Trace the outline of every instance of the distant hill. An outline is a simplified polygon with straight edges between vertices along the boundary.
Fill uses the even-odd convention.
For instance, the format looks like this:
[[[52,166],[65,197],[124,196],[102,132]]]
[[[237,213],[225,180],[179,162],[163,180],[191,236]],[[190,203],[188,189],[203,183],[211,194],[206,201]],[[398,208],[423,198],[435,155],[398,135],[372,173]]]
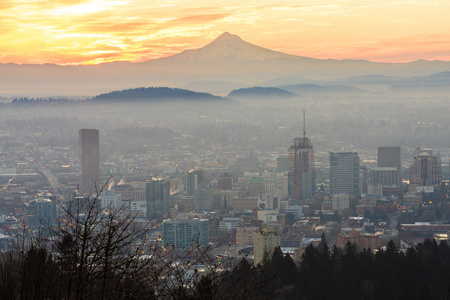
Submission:
[[[344,94],[364,94],[369,92],[355,87],[340,85],[329,85],[323,86],[325,85],[307,84],[298,84],[294,85],[288,85],[278,87],[293,93],[304,94],[329,94],[333,93]]]
[[[272,79],[266,81],[261,83],[260,86],[269,87],[274,87],[290,85],[301,84],[327,84],[327,82],[325,81],[312,79],[300,76],[289,76],[287,77],[279,77]]]
[[[233,91],[228,94],[228,97],[236,99],[241,98],[266,98],[264,99],[271,98],[285,98],[300,97],[295,94],[285,90],[279,88],[269,87],[253,87],[249,88],[238,89]]]
[[[225,98],[216,96],[206,93],[195,92],[188,90],[175,88],[161,87],[152,87],[146,88],[142,87],[142,88],[129,89],[120,91],[115,91],[108,93],[101,94],[92,98],[93,101],[167,101],[171,100],[190,101],[222,101],[226,100]]]
[[[370,75],[353,76],[348,78],[336,80],[333,82],[347,85],[358,84],[365,85],[363,84],[377,85],[381,85],[394,84],[402,81],[406,79],[407,78],[395,76],[388,76],[373,74],[368,74]]]
[[[441,72],[427,76],[413,77],[405,79],[401,82],[392,86],[388,91],[394,92],[398,92],[405,93],[409,92],[416,93],[450,93],[450,72]]]

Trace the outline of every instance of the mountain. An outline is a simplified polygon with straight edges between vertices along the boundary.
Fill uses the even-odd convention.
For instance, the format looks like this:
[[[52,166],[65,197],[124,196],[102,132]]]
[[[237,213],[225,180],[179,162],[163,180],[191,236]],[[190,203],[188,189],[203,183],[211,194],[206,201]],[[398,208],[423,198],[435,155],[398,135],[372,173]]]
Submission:
[[[371,85],[387,85],[394,84],[400,82],[401,82],[406,79],[404,77],[392,76],[386,76],[374,74],[368,74],[370,75],[354,76],[344,79],[340,79],[333,81],[336,83],[344,84],[348,84],[353,85],[351,84],[360,85],[368,84]]]
[[[435,93],[439,94],[443,93],[448,94],[450,91],[450,72],[439,72],[441,73],[436,73],[429,76],[417,76],[405,79],[398,83],[390,87],[389,91],[393,92],[410,93]]]
[[[254,45],[243,40],[238,36],[225,32],[209,44],[199,49],[193,50],[186,50],[181,53],[172,56],[171,59],[186,62],[204,63],[219,62],[221,63],[239,60],[247,62],[251,61],[256,62],[261,62],[279,59],[288,59],[297,58],[295,56],[271,50]]]
[[[88,97],[113,90],[135,88],[141,86],[152,86],[181,87],[193,82],[211,81],[218,82],[236,82],[246,86],[253,86],[278,78],[298,78],[303,77],[321,81],[327,81],[370,74],[389,76],[428,76],[434,73],[450,71],[450,61],[417,61],[409,63],[378,63],[361,60],[324,60],[291,55],[267,49],[251,44],[232,34],[224,33],[206,46],[195,50],[187,50],[171,56],[139,63],[119,62],[91,65],[63,66],[51,64],[36,65],[0,64],[0,96],[83,96]],[[302,83],[317,83],[304,81],[296,82],[290,81],[283,84]]]
[[[233,91],[228,94],[228,97],[233,99],[252,98],[264,99],[285,98],[300,97],[295,94],[282,89],[271,87],[252,87],[248,88],[238,89]]]
[[[368,91],[353,87],[349,86],[341,85],[327,85],[305,84],[299,84],[295,85],[280,86],[280,88],[293,93],[304,94],[304,95],[313,94],[318,95],[339,94],[367,94]]]
[[[117,91],[101,94],[92,98],[92,101],[121,101],[125,102],[136,101],[144,102],[157,101],[172,101],[176,100],[189,101],[223,101],[227,99],[220,97],[205,93],[199,93],[183,89],[162,87],[150,87],[148,88],[140,88]]]
[[[260,86],[265,86],[270,87],[287,85],[304,84],[327,84],[327,81],[323,80],[316,80],[300,76],[292,76],[290,77],[280,77],[272,79],[271,79],[260,84]]]

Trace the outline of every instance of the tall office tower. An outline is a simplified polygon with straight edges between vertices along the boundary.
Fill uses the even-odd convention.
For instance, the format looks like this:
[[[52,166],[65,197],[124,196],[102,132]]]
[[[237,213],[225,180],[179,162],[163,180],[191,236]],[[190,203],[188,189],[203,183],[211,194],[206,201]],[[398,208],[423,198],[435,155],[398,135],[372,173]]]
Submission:
[[[187,196],[194,196],[195,192],[198,188],[199,184],[201,184],[204,180],[204,171],[202,170],[191,170],[187,175],[186,180],[186,184],[185,189],[187,193]]]
[[[99,130],[95,129],[79,129],[79,147],[80,159],[79,163],[80,167],[80,177],[79,196],[97,196],[97,193],[102,189],[102,184],[100,181],[100,171],[99,148]]]
[[[195,219],[188,219],[166,220],[163,221],[163,242],[164,246],[173,246],[177,249],[184,249],[192,246],[195,247],[199,246],[208,247],[208,219]]]
[[[296,203],[300,203],[313,198],[315,193],[315,181],[314,158],[314,152],[312,143],[306,136],[305,127],[305,123],[304,121],[303,138],[294,138],[289,149],[288,160],[289,158],[288,189],[289,197]]]
[[[401,171],[401,147],[397,146],[389,147],[383,147],[379,146],[377,149],[378,157],[378,167],[383,167],[396,168]]]
[[[360,162],[359,157],[357,152],[330,152],[330,171],[331,195],[342,193],[352,194],[359,195],[359,178]]]
[[[146,192],[147,214],[147,218],[150,219],[163,220],[169,210],[170,204],[170,182],[167,180],[154,180],[146,182]]]
[[[440,175],[441,161],[439,153],[435,156],[431,149],[423,149],[419,148],[415,148],[414,155],[414,161],[410,168],[410,184],[417,186],[433,186],[438,188],[440,184]]]

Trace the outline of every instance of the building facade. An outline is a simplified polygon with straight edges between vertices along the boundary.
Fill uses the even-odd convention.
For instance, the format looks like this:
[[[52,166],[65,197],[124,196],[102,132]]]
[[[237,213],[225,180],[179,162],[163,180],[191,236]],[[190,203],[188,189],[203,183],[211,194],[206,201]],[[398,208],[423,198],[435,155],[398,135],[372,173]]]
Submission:
[[[222,174],[218,176],[217,187],[217,189],[224,190],[232,190],[233,186],[233,177],[231,174],[227,173],[222,173]]]
[[[195,211],[208,211],[212,209],[212,189],[210,184],[204,182],[200,184],[195,192],[194,207]]]
[[[56,220],[56,204],[54,200],[48,199],[40,198],[31,201],[31,202],[25,204],[25,216],[27,225],[31,226],[31,227],[35,226],[46,225],[51,225],[55,224]]]
[[[185,189],[188,197],[189,196],[194,196],[196,191],[198,188],[199,184],[203,183],[204,179],[204,171],[202,170],[191,170],[187,175],[186,180],[186,184]]]
[[[163,242],[164,246],[173,246],[177,249],[185,249],[189,247],[194,247],[201,246],[205,248],[208,247],[208,220],[202,219],[192,218],[194,219],[187,219],[167,220],[169,219],[163,221]]]
[[[259,228],[255,226],[245,227],[247,226],[243,227],[237,228],[236,235],[236,243],[238,244],[253,245],[253,239],[254,233],[259,232]]]
[[[102,184],[100,181],[100,170],[99,147],[99,130],[95,129],[79,129],[79,151],[80,159],[79,163],[80,167],[80,179],[79,192],[80,196],[96,196],[102,188]]]
[[[262,263],[265,258],[271,259],[274,251],[276,247],[280,246],[280,236],[279,231],[273,228],[266,227],[260,232],[255,232],[253,237],[254,255],[254,265],[256,266],[261,263]]]
[[[337,194],[333,194],[332,197],[332,207],[333,211],[337,211],[340,212],[344,210],[345,209],[349,209],[349,205],[350,201],[349,202],[350,195],[345,193],[339,193]]]
[[[153,180],[146,183],[146,210],[147,218],[150,219],[162,220],[169,211],[170,203],[170,182],[167,180]]]
[[[341,248],[345,248],[348,242],[355,245],[358,250],[362,251],[363,249],[367,249],[376,250],[380,248],[381,244],[381,240],[379,235],[371,234],[362,234],[357,231],[353,230],[346,234],[339,234],[337,238],[337,247]]]
[[[299,204],[304,202],[308,199],[313,199],[315,194],[315,184],[314,153],[313,146],[310,140],[304,136],[303,138],[295,138],[291,144],[288,154],[289,165],[288,180],[288,190],[289,196],[295,203]]]
[[[357,152],[330,152],[330,174],[331,194],[347,193],[348,194],[359,194],[359,182],[360,160]]]
[[[237,197],[233,199],[232,203],[232,207],[233,211],[241,211],[252,210],[256,208],[258,208],[259,198],[257,197]]]
[[[99,196],[101,208],[104,209],[120,209],[124,208],[124,204],[122,201],[122,196],[119,194],[115,193],[115,190],[111,189],[112,190],[107,190],[102,192]]]
[[[432,186],[438,189],[441,181],[441,160],[439,154],[434,154],[431,149],[427,149],[415,148],[414,155],[414,160],[410,167],[410,184],[413,186]]]
[[[371,174],[371,184],[376,187],[377,186],[382,186],[383,195],[391,195],[391,194],[399,196],[401,192],[402,182],[401,176],[401,172],[399,169],[391,167],[380,167],[372,169]]]
[[[380,146],[377,148],[378,160],[378,167],[382,168],[386,167],[391,168],[396,168],[397,170],[401,170],[401,147],[397,146],[393,146],[384,147]]]

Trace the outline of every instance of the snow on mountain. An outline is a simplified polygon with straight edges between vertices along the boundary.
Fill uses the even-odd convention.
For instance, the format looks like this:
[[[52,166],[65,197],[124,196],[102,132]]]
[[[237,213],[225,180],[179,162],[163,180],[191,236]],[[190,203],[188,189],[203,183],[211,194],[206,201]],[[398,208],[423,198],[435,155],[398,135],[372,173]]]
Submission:
[[[298,58],[298,57],[291,55],[271,50],[257,46],[242,40],[239,36],[225,32],[209,44],[199,49],[191,50],[186,50],[171,57],[173,58],[181,60],[210,62],[219,61],[223,61],[231,58],[240,60],[253,61],[263,61],[272,59],[289,58]]]

